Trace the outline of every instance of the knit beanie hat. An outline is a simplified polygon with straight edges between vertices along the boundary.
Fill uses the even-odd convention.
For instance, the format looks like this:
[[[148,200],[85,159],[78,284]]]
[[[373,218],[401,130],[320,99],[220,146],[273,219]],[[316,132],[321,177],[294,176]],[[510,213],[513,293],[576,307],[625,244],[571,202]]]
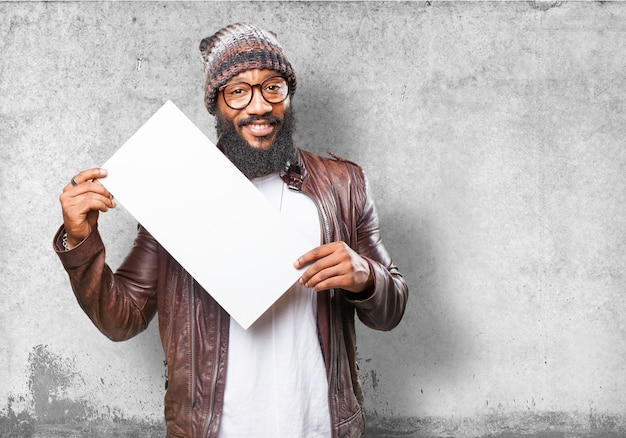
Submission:
[[[294,94],[296,86],[296,77],[294,72],[274,34],[251,24],[236,23],[227,26],[218,31],[212,36],[203,39],[200,44],[200,52],[205,65],[206,79],[204,103],[209,113],[215,114],[217,93],[218,89],[225,84],[233,77],[245,71],[253,69],[268,69],[276,71],[284,76],[288,80],[290,96]]]

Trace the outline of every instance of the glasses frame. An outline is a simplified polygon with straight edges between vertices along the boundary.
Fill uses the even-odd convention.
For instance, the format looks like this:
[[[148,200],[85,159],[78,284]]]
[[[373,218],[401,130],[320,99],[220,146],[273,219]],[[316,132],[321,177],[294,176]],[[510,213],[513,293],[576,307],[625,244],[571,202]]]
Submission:
[[[261,95],[264,100],[268,103],[273,105],[282,103],[287,99],[290,94],[290,84],[288,79],[281,75],[274,75],[266,78],[261,82],[256,84],[250,84],[244,81],[235,82],[226,84],[218,88],[218,90],[221,94],[225,104],[230,108],[234,110],[240,110],[244,109],[251,103],[254,96],[255,88],[258,87]],[[232,85],[239,85],[238,84],[245,85],[249,86],[251,90],[250,97],[248,101],[245,105],[241,106],[234,107],[229,104],[226,98],[225,93],[226,88]],[[276,78],[280,78],[284,80],[287,86],[287,92],[284,97],[280,101],[274,102],[269,101],[265,96],[263,92],[263,84],[267,81]]]

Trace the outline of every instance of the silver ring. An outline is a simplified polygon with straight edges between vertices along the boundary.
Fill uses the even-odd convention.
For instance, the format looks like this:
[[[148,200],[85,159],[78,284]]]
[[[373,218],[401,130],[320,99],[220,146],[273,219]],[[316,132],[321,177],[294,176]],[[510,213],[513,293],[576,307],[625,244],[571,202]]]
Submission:
[[[75,181],[75,177],[72,177],[70,183],[73,185],[71,186],[75,186],[79,184]]]

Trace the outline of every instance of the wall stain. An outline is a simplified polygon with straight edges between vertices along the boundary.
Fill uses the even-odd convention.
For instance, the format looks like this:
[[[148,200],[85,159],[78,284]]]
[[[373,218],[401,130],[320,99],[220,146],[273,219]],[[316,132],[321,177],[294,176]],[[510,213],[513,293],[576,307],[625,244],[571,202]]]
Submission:
[[[84,396],[78,395],[86,392],[85,383],[81,375],[76,371],[74,361],[49,351],[46,345],[37,345],[29,355],[29,372],[28,383],[29,395],[11,395],[7,398],[6,407],[0,411],[0,438],[70,438],[77,437],[104,438],[114,436],[121,436],[129,438],[147,438],[165,436],[165,426],[160,422],[126,419],[121,412],[115,411],[108,415],[102,414],[106,409],[97,409]],[[24,407],[18,412],[16,405]]]
[[[533,1],[535,0],[527,2],[531,8],[542,11],[546,11],[554,8],[559,7],[562,5],[562,1]]]
[[[68,391],[79,385],[84,385],[80,376],[74,369],[74,363],[70,360],[59,356],[50,352],[44,344],[35,347],[29,357],[30,370],[29,387],[33,401],[34,415],[39,421],[48,422],[60,422],[70,419],[85,418],[89,410],[85,401],[69,399]]]
[[[8,396],[6,408],[0,411],[0,437],[23,438],[29,438],[33,436],[35,430],[34,419],[29,413],[25,412],[16,413],[13,409],[13,406],[16,400],[14,395]]]
[[[481,415],[470,417],[380,417],[375,412],[367,411],[366,416],[367,438],[518,438],[623,438],[626,434],[626,415],[616,415],[598,414],[592,411],[588,414],[584,413],[545,412],[541,413],[524,412]]]
[[[144,62],[144,58],[143,54],[141,54],[137,56],[136,63],[136,71],[139,72],[140,72],[142,67],[142,63]]]
[[[378,380],[376,370],[371,370],[370,374],[371,374],[372,387],[375,391],[378,387]]]

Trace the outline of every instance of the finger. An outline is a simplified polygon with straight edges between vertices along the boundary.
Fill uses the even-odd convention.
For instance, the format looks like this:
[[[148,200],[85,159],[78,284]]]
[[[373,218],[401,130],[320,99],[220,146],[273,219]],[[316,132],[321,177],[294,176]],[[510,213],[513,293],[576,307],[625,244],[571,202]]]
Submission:
[[[112,199],[113,197],[106,187],[103,186],[99,181],[94,179],[95,180],[87,181],[75,187],[75,193],[77,194],[88,193],[92,193],[107,197]]]
[[[77,184],[80,184],[86,181],[105,177],[107,174],[107,170],[100,168],[90,168],[92,169],[83,170],[73,177]]]
[[[299,269],[320,259],[326,257],[331,254],[335,251],[336,242],[328,244],[319,246],[306,253],[300,257],[294,262],[294,266]]]
[[[99,195],[113,199],[112,195],[99,181],[95,180],[91,180],[82,183],[75,186],[68,184],[64,189],[61,196],[62,204],[64,198],[71,198],[78,197],[86,195],[93,194]]]
[[[342,275],[340,276],[332,276],[325,280],[319,282],[309,287],[316,292],[332,289],[342,289],[349,290],[349,275]]]
[[[341,265],[337,264],[325,267],[322,269],[315,271],[313,267],[309,268],[302,277],[302,284],[306,287],[312,288],[316,288],[320,285],[326,283],[332,279],[336,279],[344,274],[344,272]]]
[[[316,284],[333,276],[339,275],[348,271],[348,265],[346,265],[345,261],[338,253],[331,253],[331,254],[315,262],[309,266],[302,275],[299,282],[308,287],[312,287]]]
[[[96,179],[105,177],[107,174],[107,170],[100,168],[93,168],[84,170],[73,176],[70,181],[66,187],[72,187],[77,186],[87,181],[90,181]]]
[[[92,195],[86,198],[85,198],[81,206],[81,209],[86,212],[93,210],[108,211],[109,208],[114,208],[116,204],[110,197],[104,196],[96,196]]]

